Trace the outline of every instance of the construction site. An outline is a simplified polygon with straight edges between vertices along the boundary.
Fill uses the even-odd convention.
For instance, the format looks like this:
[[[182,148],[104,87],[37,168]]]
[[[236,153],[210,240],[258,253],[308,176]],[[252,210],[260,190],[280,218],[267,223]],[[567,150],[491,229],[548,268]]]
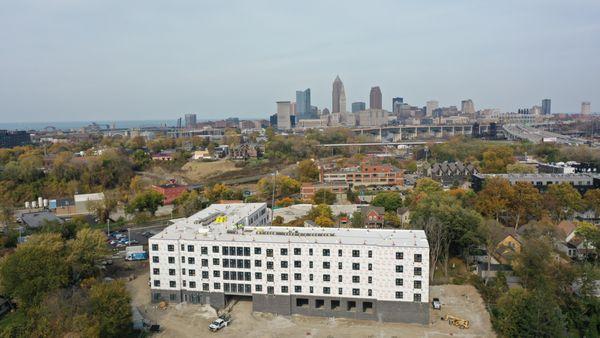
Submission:
[[[487,310],[482,299],[474,287],[469,285],[450,285],[432,286],[430,292],[432,298],[440,298],[441,310],[430,310],[430,325],[392,323],[334,318],[311,317],[295,315],[291,316],[281,316],[264,313],[252,312],[252,302],[241,298],[231,300],[226,308],[218,312],[210,306],[184,303],[176,304],[160,303],[151,303],[150,291],[148,287],[148,273],[144,273],[127,283],[132,297],[132,305],[139,311],[145,322],[160,325],[160,330],[155,337],[208,337],[212,335],[223,337],[345,337],[495,337]],[[217,332],[211,332],[208,327],[218,316],[224,314],[231,318],[231,322]]]

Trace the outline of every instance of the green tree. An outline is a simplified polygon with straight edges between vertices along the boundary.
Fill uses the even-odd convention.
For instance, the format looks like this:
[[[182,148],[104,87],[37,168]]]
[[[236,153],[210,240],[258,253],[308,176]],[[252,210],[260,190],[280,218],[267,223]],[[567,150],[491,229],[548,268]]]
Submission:
[[[521,289],[512,289],[499,299],[496,309],[496,318],[493,324],[502,337],[560,337],[565,336],[566,332],[565,327],[566,321],[561,311],[553,296],[543,289],[533,291]]]
[[[147,211],[153,216],[161,205],[162,206],[164,202],[164,196],[158,192],[151,190],[144,192],[140,193],[127,205],[126,210],[128,213],[141,212]]]
[[[513,187],[508,207],[514,221],[514,228],[517,229],[521,222],[525,221],[525,217],[534,218],[541,218],[542,197],[538,190],[530,182],[517,182]]]
[[[385,192],[380,192],[376,195],[371,203],[374,206],[378,206],[384,208],[386,212],[395,212],[398,208],[402,207],[403,203],[402,197],[399,193],[395,192],[391,192],[383,191]]]
[[[146,169],[148,165],[152,162],[152,159],[150,155],[143,150],[139,149],[132,154],[132,158],[134,167],[132,167],[136,170],[140,171]]]
[[[313,160],[308,159],[299,162],[297,170],[297,174],[301,182],[313,182],[319,180],[319,169],[317,165]]]
[[[536,173],[536,171],[535,167],[529,165],[517,163],[513,163],[515,164],[508,164],[506,169],[507,173],[531,174]]]
[[[202,201],[199,193],[195,190],[190,192],[186,191],[181,196],[174,200],[174,203],[177,213],[184,215],[186,218],[201,210],[202,208]]]
[[[330,206],[329,206],[325,204],[318,204],[320,205],[313,206],[309,212],[307,216],[309,220],[315,220],[317,217],[322,216],[332,219],[333,217],[333,213]]]
[[[273,220],[272,224],[275,226],[279,226],[283,225],[284,219],[282,216],[278,215]]]
[[[70,241],[68,244],[69,253],[67,257],[67,261],[70,265],[73,273],[73,277],[76,281],[84,278],[96,276],[99,271],[98,264],[109,252],[106,242],[106,236],[102,231],[85,228],[78,232],[74,240]]]
[[[576,234],[584,238],[584,245],[588,248],[593,248],[595,251],[595,258],[600,257],[600,228],[592,223],[586,222],[579,222],[576,229]]]
[[[570,183],[551,184],[544,196],[544,203],[546,207],[557,221],[563,220],[568,218],[576,211],[582,211],[584,204],[580,194]]]
[[[325,204],[330,205],[335,204],[335,203],[337,199],[336,194],[331,191],[332,190],[324,189],[320,189],[315,192],[313,199],[314,204]]]
[[[584,196],[585,204],[586,202],[586,207],[590,210],[594,211],[596,217],[600,216],[600,188],[596,189],[591,189],[586,192]]]
[[[298,181],[288,176],[282,175],[276,175],[276,177],[269,177],[260,179],[258,183],[258,189],[262,197],[266,199],[271,199],[273,192],[273,185],[275,182],[275,198],[277,199],[299,193],[301,188],[301,183]]]
[[[512,148],[505,146],[497,146],[495,147],[491,147],[483,153],[483,159],[481,169],[482,172],[487,173],[507,173],[507,166],[514,163],[515,161]]]
[[[336,224],[335,223],[332,219],[328,217],[323,215],[320,215],[315,218],[315,223],[321,227],[332,227]]]
[[[0,288],[1,292],[17,300],[20,306],[27,308],[40,302],[48,292],[58,289],[67,285],[69,280],[69,273],[68,266],[65,262],[65,243],[59,234],[40,234],[31,236],[27,242],[17,247],[15,253],[5,256],[0,264]]]
[[[93,285],[90,290],[90,295],[91,313],[100,325],[100,337],[118,337],[131,330],[131,307],[130,303],[131,297],[127,291],[123,281],[114,281],[107,283],[98,283]]]
[[[361,228],[364,226],[362,213],[360,211],[356,211],[352,214],[351,223],[352,227],[355,228]]]
[[[389,212],[385,212],[384,217],[385,225],[389,227],[398,228],[402,227],[402,223],[400,218],[395,211],[391,211]]]

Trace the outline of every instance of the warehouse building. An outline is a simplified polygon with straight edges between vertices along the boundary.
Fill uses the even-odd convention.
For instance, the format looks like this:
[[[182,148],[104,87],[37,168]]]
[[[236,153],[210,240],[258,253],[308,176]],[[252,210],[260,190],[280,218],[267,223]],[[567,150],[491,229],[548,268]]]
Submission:
[[[254,311],[289,315],[293,314],[375,320],[389,322],[402,322],[429,323],[429,246],[423,230],[387,230],[334,228],[270,227],[270,212],[265,203],[241,204],[213,205],[186,219],[176,222],[149,240],[151,291],[152,301],[207,303],[221,309],[232,299],[241,298],[252,300]]]

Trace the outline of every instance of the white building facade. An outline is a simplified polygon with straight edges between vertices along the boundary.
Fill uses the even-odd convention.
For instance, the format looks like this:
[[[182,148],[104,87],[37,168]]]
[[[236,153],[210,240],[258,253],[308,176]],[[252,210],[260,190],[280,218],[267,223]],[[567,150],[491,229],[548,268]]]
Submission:
[[[214,205],[185,220],[177,222],[149,240],[151,291],[153,301],[208,303],[219,309],[226,306],[227,302],[236,297],[252,298],[253,310],[288,315],[295,314],[377,320],[381,321],[429,323],[429,248],[424,232],[419,230],[378,230],[335,228],[300,228],[267,226],[271,214],[264,203],[229,205],[229,209]]]

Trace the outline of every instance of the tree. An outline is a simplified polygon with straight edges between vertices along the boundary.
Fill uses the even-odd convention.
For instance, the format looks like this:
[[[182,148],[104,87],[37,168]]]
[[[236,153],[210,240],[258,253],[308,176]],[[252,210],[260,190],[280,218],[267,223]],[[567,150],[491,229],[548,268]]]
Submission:
[[[114,211],[117,208],[118,202],[116,198],[113,194],[109,194],[107,193],[102,200],[98,201],[92,201],[89,206],[89,208],[95,215],[98,219],[100,223],[106,223],[110,217],[110,213]]]
[[[320,189],[315,192],[313,199],[314,204],[325,204],[330,205],[335,204],[335,203],[337,199],[337,195],[330,190],[326,189]]]
[[[513,192],[510,196],[510,199],[508,207],[515,222],[514,227],[516,231],[519,225],[527,215],[532,218],[539,218],[541,215],[541,211],[542,197],[538,190],[530,182],[517,182],[513,187]]]
[[[505,146],[497,146],[495,147],[491,147],[483,153],[483,158],[481,170],[484,173],[507,173],[507,166],[514,163],[515,161],[512,148]]]
[[[118,337],[131,330],[131,308],[130,301],[131,299],[123,281],[113,281],[108,283],[98,283],[93,285],[90,290],[90,295],[91,313],[97,320],[100,325],[100,337]]]
[[[595,256],[596,258],[600,257],[600,228],[592,223],[586,222],[579,222],[576,230],[576,234],[584,238],[584,246],[588,248],[593,248],[595,251]]]
[[[68,243],[69,253],[67,260],[71,267],[73,272],[73,277],[75,281],[85,278],[95,276],[99,271],[97,266],[101,259],[105,257],[109,252],[106,242],[106,237],[103,231],[84,228],[77,233],[76,238]]]
[[[507,173],[512,173],[531,174],[536,173],[536,171],[535,167],[529,165],[517,163],[513,164],[508,164],[506,168]]]
[[[333,214],[331,209],[328,205],[324,204],[318,204],[320,205],[313,206],[309,212],[307,216],[309,220],[315,220],[317,217],[322,216],[332,219],[333,218]]]
[[[132,156],[134,167],[134,169],[140,171],[145,169],[152,161],[152,157],[147,153],[143,150],[139,149],[134,152]]]
[[[371,203],[374,206],[384,207],[386,212],[395,212],[398,208],[402,207],[403,203],[402,197],[399,193],[395,192],[378,192]]]
[[[190,192],[186,191],[180,196],[174,200],[174,205],[177,213],[183,214],[186,218],[190,216],[202,209],[202,203],[200,195],[196,190]]]
[[[552,249],[552,245],[550,239],[545,237],[531,237],[526,239],[522,246],[521,251],[516,255],[516,259],[513,263],[513,268],[515,272],[521,279],[523,285],[528,288],[533,288],[539,285],[544,285],[549,283],[548,272],[550,268]]]
[[[317,165],[313,160],[308,159],[299,162],[297,170],[297,174],[301,182],[311,182],[319,180],[319,169]]]
[[[283,225],[284,219],[282,216],[278,215],[273,220],[272,225],[277,226]]]
[[[361,228],[364,226],[363,221],[363,217],[361,212],[359,211],[355,211],[352,215],[351,220],[351,224],[353,228]]]
[[[543,289],[531,291],[517,288],[518,289],[511,289],[499,299],[496,309],[496,318],[494,325],[499,333],[505,337],[561,337],[566,335],[565,325],[566,321],[553,295]]]
[[[478,194],[478,199],[476,203],[476,210],[485,216],[492,217],[499,221],[501,215],[508,210],[510,203],[513,198],[514,191],[509,182],[501,178],[494,177],[486,179],[484,187]]]
[[[600,188],[596,189],[591,189],[586,192],[584,196],[584,198],[586,205],[588,209],[594,211],[596,217],[600,217]]]
[[[47,293],[67,285],[69,280],[68,266],[65,262],[65,243],[59,234],[40,234],[31,236],[27,242],[17,247],[15,252],[5,257],[0,264],[0,288],[1,292],[17,300],[20,305],[26,308],[39,303]]]
[[[323,215],[320,215],[315,218],[315,223],[321,227],[332,227],[336,224],[335,223],[332,219],[328,217]]]
[[[571,184],[566,182],[564,183],[550,185],[547,191],[544,195],[544,200],[546,208],[554,217],[558,221],[566,219],[572,215],[576,211],[582,210],[584,204],[580,194]]]
[[[348,187],[347,191],[346,192],[346,198],[348,202],[353,203],[358,203],[359,201],[357,194],[354,191],[351,187]]]
[[[384,217],[385,225],[389,227],[397,228],[401,228],[402,224],[401,220],[395,211],[391,211],[389,212],[385,212]]]
[[[158,192],[151,190],[144,192],[140,193],[127,205],[126,210],[128,213],[141,212],[147,211],[153,216],[161,205],[162,206],[164,202],[164,196]]]
[[[218,183],[204,189],[204,197],[212,203],[221,200],[243,200],[243,193],[239,190],[234,190],[222,184]]]
[[[258,183],[258,189],[262,197],[266,199],[271,199],[273,192],[273,184],[275,181],[275,198],[287,197],[300,192],[301,186],[300,182],[288,176],[282,175],[277,175],[274,177],[268,177],[260,179]]]

